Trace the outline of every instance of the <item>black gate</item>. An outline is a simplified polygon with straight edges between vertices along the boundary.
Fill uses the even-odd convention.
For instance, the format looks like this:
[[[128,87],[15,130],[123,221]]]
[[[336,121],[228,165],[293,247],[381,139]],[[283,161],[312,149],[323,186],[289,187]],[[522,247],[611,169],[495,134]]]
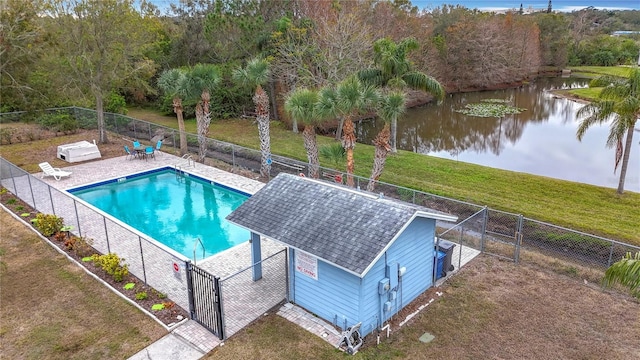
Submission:
[[[222,310],[219,278],[192,264],[187,261],[187,277],[189,300],[190,314],[191,318],[209,330],[220,339],[224,340],[224,328],[222,318]]]

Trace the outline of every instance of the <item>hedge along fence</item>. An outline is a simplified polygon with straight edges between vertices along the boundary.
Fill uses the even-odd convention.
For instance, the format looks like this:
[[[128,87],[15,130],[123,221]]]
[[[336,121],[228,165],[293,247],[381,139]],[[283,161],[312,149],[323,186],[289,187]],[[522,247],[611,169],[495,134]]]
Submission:
[[[522,217],[521,215],[488,209],[483,225],[483,235],[488,234],[500,239],[508,246],[519,246],[553,256],[564,261],[571,261],[599,268],[605,268],[621,258],[627,250],[633,252],[640,251],[639,247]],[[386,196],[458,216],[458,224],[481,210],[482,206],[377,181],[376,186],[377,192],[382,192]],[[177,130],[118,114],[105,113],[105,126],[110,131],[134,139],[149,140],[162,131],[167,141],[162,145],[180,148],[179,135]],[[259,173],[261,153],[256,150],[212,139],[207,139],[207,156],[227,163],[235,167],[246,169]],[[0,114],[0,123],[20,121],[24,119],[34,119],[43,114],[71,114],[83,129],[97,129],[97,116],[94,110],[72,107],[68,108],[49,109],[38,112],[21,112]],[[271,178],[282,172],[294,174],[304,173],[308,175],[308,163],[275,155],[271,155],[273,160]],[[319,171],[335,180],[338,174],[344,182],[345,174],[337,170],[321,167]],[[197,153],[198,142],[196,134],[187,133],[187,141],[190,151]],[[354,175],[357,188],[365,188],[370,179]],[[438,227],[449,228],[451,224],[438,222]],[[512,260],[517,261],[519,252],[513,250]]]

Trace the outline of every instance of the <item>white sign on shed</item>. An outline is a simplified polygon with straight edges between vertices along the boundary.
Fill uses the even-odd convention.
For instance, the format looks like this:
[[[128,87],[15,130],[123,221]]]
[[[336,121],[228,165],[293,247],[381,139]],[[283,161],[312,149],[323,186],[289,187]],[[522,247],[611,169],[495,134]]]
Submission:
[[[309,254],[298,250],[295,253],[295,270],[305,275],[314,279],[314,280],[318,280],[318,273],[317,275],[318,266],[317,257],[313,256]]]

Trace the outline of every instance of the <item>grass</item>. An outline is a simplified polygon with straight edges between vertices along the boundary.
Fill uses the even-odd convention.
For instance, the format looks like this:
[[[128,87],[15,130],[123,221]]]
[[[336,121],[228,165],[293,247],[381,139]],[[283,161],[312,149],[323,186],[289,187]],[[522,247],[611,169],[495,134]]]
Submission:
[[[486,167],[473,164],[428,156],[400,150],[399,153],[388,158],[381,181],[491,207],[495,209],[521,214],[527,217],[586,232],[640,245],[640,234],[637,230],[637,220],[640,216],[640,194],[631,192],[619,196],[613,189]],[[256,149],[259,145],[257,126],[250,119],[212,121],[210,136],[217,139]],[[292,133],[279,122],[271,122],[271,144],[273,153],[306,162],[306,153],[304,149],[302,135]],[[370,175],[374,152],[374,146],[358,144],[355,150],[356,174],[365,177]],[[135,117],[177,128],[176,118],[162,116],[150,110],[137,110],[129,112]],[[336,143],[332,138],[320,136],[318,140],[319,147]],[[321,160],[323,166],[334,167],[330,162]]]
[[[609,75],[623,77],[628,77],[630,73],[632,68],[627,66],[616,66],[612,67],[600,66],[580,66],[576,67],[570,67],[573,76],[574,75],[590,77],[596,77],[604,75]]]
[[[513,213],[518,213],[530,218],[634,244],[640,246],[640,234],[637,230],[637,220],[640,216],[640,194],[631,192],[619,196],[613,189],[491,168],[472,164],[402,151],[388,158],[381,181],[461,200]],[[29,172],[39,172],[38,163],[47,158],[54,167],[64,167],[70,164],[56,158],[56,149],[58,145],[97,137],[97,131],[86,133],[45,138],[34,141],[0,146],[0,155]],[[257,126],[249,119],[213,121],[209,135],[217,139],[256,149],[259,147]],[[294,134],[281,123],[273,121],[271,125],[272,151],[276,154],[304,161],[306,157],[301,134]],[[365,177],[370,175],[374,151],[373,145],[357,144],[355,151],[356,174]],[[144,120],[157,122],[172,127],[178,127],[175,118],[147,110],[131,110],[131,115]],[[103,157],[119,156],[125,154],[121,146],[129,142],[114,134],[110,136],[111,144],[100,146]],[[339,143],[329,137],[318,136],[319,147]],[[321,159],[324,166],[333,168],[335,164]],[[187,124],[195,124],[194,120],[187,120]],[[10,124],[16,126],[25,124]]]
[[[153,320],[103,286],[55,251],[32,232],[4,211],[0,211],[0,224],[4,232],[0,238],[1,259],[0,274],[0,333],[3,358],[45,359],[127,358],[166,334],[166,330]]]
[[[440,297],[431,292],[417,303],[424,304],[431,298],[436,300],[402,328],[392,327],[392,337],[375,346],[375,337],[366,338],[367,346],[353,357],[337,352],[328,344],[299,327],[291,325],[277,315],[268,315],[225,342],[224,346],[214,349],[205,359],[245,359],[249,358],[308,359],[531,359],[627,359],[640,357],[637,341],[640,336],[640,327],[634,325],[640,321],[640,306],[638,302],[614,293],[603,293],[597,285],[588,281],[585,286],[580,268],[563,269],[567,275],[559,275],[532,265],[517,265],[487,256],[481,256],[468,265],[445,285],[437,290],[444,294]],[[417,339],[426,332],[436,335],[434,341],[428,344],[421,343]]]
[[[568,91],[569,93],[578,98],[581,99],[585,100],[590,101],[594,99],[597,99],[599,94],[600,94],[602,88],[596,87],[592,88],[573,89]]]

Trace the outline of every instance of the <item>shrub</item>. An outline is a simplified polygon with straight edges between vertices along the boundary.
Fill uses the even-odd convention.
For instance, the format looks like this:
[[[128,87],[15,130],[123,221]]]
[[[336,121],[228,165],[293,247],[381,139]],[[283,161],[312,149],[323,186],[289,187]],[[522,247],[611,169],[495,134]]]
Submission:
[[[75,236],[70,236],[69,238],[68,236],[64,242],[64,246],[70,251],[74,249],[76,243],[78,238]]]
[[[37,129],[32,129],[27,132],[26,133],[25,135],[28,141],[33,141],[42,139],[42,131],[41,131]],[[22,141],[21,137],[18,137],[18,141]]]
[[[135,298],[138,300],[144,300],[148,298],[147,292],[143,291],[135,294]]]
[[[166,298],[166,294],[164,294],[154,289],[152,291],[159,299],[163,299]]]
[[[119,114],[127,114],[126,102],[124,97],[115,91],[111,91],[108,96],[106,100],[105,99],[104,110],[107,112]]]
[[[63,218],[50,214],[45,214],[39,213],[34,220],[33,223],[37,230],[42,234],[47,237],[54,235],[57,232],[63,227]]]
[[[9,127],[3,127],[1,128],[0,129],[0,144],[12,144],[12,140],[13,136],[16,132],[16,129]]]
[[[78,130],[79,126],[78,122],[73,118],[69,117],[71,116],[66,116],[58,125],[56,129],[56,131],[62,132],[65,134],[75,133]]]
[[[64,241],[67,237],[67,236],[66,232],[59,231],[54,234],[54,240],[60,242]]]
[[[62,132],[66,134],[75,132],[79,128],[79,124],[77,120],[68,114],[56,113],[51,114],[47,114],[42,116],[38,119],[38,124],[43,128],[51,131],[58,132]]]
[[[71,236],[75,239],[72,250],[77,256],[81,258],[93,254],[95,250],[93,249],[92,244],[93,240],[85,237],[79,237]]]
[[[124,277],[128,275],[128,265],[124,263],[124,259],[120,259],[119,256],[113,253],[102,255],[93,254],[94,262],[97,266],[101,268],[108,274],[112,276],[116,282],[122,281]]]

